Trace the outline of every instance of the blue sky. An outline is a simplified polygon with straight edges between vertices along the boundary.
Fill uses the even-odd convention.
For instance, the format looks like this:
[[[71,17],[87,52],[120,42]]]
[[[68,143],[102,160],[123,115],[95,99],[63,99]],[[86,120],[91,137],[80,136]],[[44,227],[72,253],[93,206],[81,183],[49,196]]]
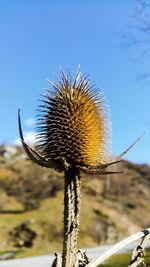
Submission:
[[[68,68],[74,74],[78,65],[81,64],[81,71],[90,75],[91,78],[104,93],[111,111],[112,129],[112,151],[114,155],[119,154],[131,144],[142,132],[146,131],[145,137],[127,154],[126,158],[134,162],[145,163],[150,163],[150,87],[150,82],[136,79],[138,75],[148,71],[150,64],[144,60],[137,60],[140,53],[140,47],[135,47],[129,48],[126,44],[122,33],[128,31],[133,20],[131,16],[135,7],[135,2],[130,0],[123,1],[117,0],[75,0],[43,0],[25,0],[0,0],[0,97],[0,120],[1,124],[0,131],[0,142],[13,143],[18,137],[17,114],[17,110],[20,106],[22,117],[24,132],[32,137],[34,129],[33,124],[36,114],[35,110],[39,103],[40,95],[49,86],[47,79],[53,80],[60,70],[60,66],[65,70]]]

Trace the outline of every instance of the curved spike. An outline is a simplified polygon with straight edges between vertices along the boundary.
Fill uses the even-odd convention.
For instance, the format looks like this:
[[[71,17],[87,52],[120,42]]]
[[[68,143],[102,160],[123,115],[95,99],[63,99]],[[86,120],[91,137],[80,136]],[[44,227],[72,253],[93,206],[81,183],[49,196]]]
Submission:
[[[47,160],[39,154],[25,143],[22,130],[21,123],[20,112],[20,108],[18,111],[18,119],[19,133],[21,142],[26,153],[29,158],[34,162],[39,165],[43,167],[50,167],[51,163],[50,165],[51,162]]]
[[[117,159],[117,161],[121,159],[122,157],[126,155],[129,150],[134,146],[136,146],[134,145],[138,142],[144,137],[145,133],[146,132],[143,133],[129,146],[125,151],[115,158],[116,161]]]
[[[19,131],[20,139],[23,140],[24,140],[21,126],[21,122],[20,113],[20,109],[18,109],[18,121]]]
[[[122,171],[106,171],[102,172],[98,172],[97,174],[103,175],[114,174],[124,174],[126,172]]]
[[[89,169],[88,167],[84,167],[78,166],[79,170],[84,173],[86,174],[97,175],[101,175],[116,174],[121,174],[125,172],[119,171],[107,171],[99,169]]]
[[[119,155],[120,156],[115,157],[115,160],[111,162],[97,166],[96,169],[89,169],[90,172],[92,173],[92,172],[96,174],[96,173],[107,174],[121,173],[123,172],[118,172],[104,171],[100,171],[104,169],[105,169],[111,165],[113,165],[119,163],[123,161],[122,157],[131,149],[132,149],[133,146],[135,146],[135,144],[141,140],[145,134],[145,132],[141,134],[142,135],[138,137],[124,152]]]
[[[43,167],[51,167],[50,162],[43,157],[28,145],[22,140],[21,141],[26,153],[32,161],[33,161],[37,164]]]
[[[117,160],[110,162],[100,165],[97,167],[96,166],[97,170],[102,170],[112,165],[116,165],[115,164],[123,162],[123,159],[119,159],[121,160]],[[116,157],[115,159],[117,159]]]

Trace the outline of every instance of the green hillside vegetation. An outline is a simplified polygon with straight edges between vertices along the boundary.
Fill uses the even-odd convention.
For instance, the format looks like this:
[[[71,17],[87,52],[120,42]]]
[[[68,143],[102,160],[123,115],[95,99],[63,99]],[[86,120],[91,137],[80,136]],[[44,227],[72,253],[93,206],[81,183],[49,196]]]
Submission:
[[[0,223],[1,236],[0,249],[0,254],[10,251],[16,252],[15,257],[19,257],[48,254],[55,251],[61,251],[62,247],[63,213],[63,177],[61,174],[49,169],[41,168],[35,165],[30,161],[24,158],[24,153],[20,147],[16,148],[15,154],[6,153],[5,147],[1,145],[0,150],[0,214],[1,218]],[[79,238],[79,246],[83,248],[115,243],[121,239],[149,226],[150,222],[150,208],[149,204],[150,198],[149,190],[150,186],[150,166],[145,164],[140,165],[125,161],[124,166],[118,166],[119,169],[125,169],[127,174],[122,174],[103,176],[90,176],[82,175],[82,195],[81,218],[81,228]]]
[[[104,264],[99,266],[100,267],[100,266],[109,267],[115,266],[120,267],[127,267],[129,264],[131,257],[131,252],[127,252],[129,253],[124,253],[116,254],[109,258]],[[144,258],[145,266],[149,266],[150,262],[150,251],[148,250],[146,250],[145,256]],[[144,265],[142,262],[141,265],[138,266],[144,266]]]

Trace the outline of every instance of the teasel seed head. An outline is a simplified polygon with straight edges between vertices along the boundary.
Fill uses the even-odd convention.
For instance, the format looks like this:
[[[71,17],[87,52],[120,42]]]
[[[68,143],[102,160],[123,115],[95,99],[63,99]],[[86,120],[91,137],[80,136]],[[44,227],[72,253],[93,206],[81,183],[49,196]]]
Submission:
[[[62,72],[60,77],[57,82],[54,83],[50,81],[51,87],[44,96],[43,102],[40,106],[37,122],[36,149],[46,160],[51,162],[52,167],[58,171],[62,171],[64,167],[63,168],[62,158],[70,165],[87,166],[92,167],[105,163],[108,157],[108,142],[110,138],[109,131],[109,125],[107,113],[107,107],[104,103],[104,98],[101,92],[93,86],[88,76],[82,75],[79,70],[78,70],[73,83],[70,73],[66,73]]]
[[[72,78],[69,72],[65,74],[62,70],[59,80],[55,83],[50,81],[51,87],[44,96],[43,103],[39,108],[39,112],[37,122],[37,132],[35,145],[37,150],[35,150],[25,143],[21,127],[20,108],[18,111],[18,120],[20,139],[26,153],[31,160],[40,166],[49,168],[53,168],[58,171],[64,171],[70,166],[77,167],[82,172],[89,174],[100,174],[100,175],[121,173],[118,171],[114,171],[110,169],[111,166],[123,161],[123,158],[130,149],[134,147],[137,142],[144,136],[145,132],[139,137],[122,153],[116,157],[112,157],[109,151],[109,145],[111,140],[110,129],[110,122],[108,114],[108,107],[104,102],[104,98],[100,90],[96,89],[88,76],[82,75],[78,69],[73,83]]]

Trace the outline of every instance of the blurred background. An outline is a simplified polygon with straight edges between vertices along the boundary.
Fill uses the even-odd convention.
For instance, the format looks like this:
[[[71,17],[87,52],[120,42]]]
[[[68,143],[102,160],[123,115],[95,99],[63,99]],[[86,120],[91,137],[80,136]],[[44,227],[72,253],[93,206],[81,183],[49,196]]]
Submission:
[[[55,80],[61,69],[70,71],[73,77],[79,65],[82,73],[89,74],[91,80],[95,82],[97,88],[103,92],[110,110],[110,116],[112,123],[112,154],[117,155],[124,151],[132,142],[144,132],[146,133],[142,140],[126,155],[126,161],[127,175],[102,177],[83,177],[83,202],[81,223],[80,246],[87,247],[113,243],[126,235],[131,234],[140,229],[148,226],[150,210],[148,203],[150,199],[149,193],[150,177],[150,102],[150,5],[149,1],[137,0],[128,0],[124,1],[114,0],[81,0],[48,0],[41,1],[27,0],[0,0],[0,120],[1,124],[0,131],[0,208],[1,218],[0,223],[1,235],[0,254],[4,255],[11,251],[8,257],[20,257],[44,254],[61,249],[62,237],[62,220],[63,198],[62,194],[63,182],[61,175],[52,171],[41,169],[26,160],[19,140],[17,120],[17,109],[21,108],[22,123],[25,139],[29,144],[33,144],[34,138],[36,109],[40,103],[41,95],[49,86],[48,79]],[[140,219],[142,215],[142,223]]]

